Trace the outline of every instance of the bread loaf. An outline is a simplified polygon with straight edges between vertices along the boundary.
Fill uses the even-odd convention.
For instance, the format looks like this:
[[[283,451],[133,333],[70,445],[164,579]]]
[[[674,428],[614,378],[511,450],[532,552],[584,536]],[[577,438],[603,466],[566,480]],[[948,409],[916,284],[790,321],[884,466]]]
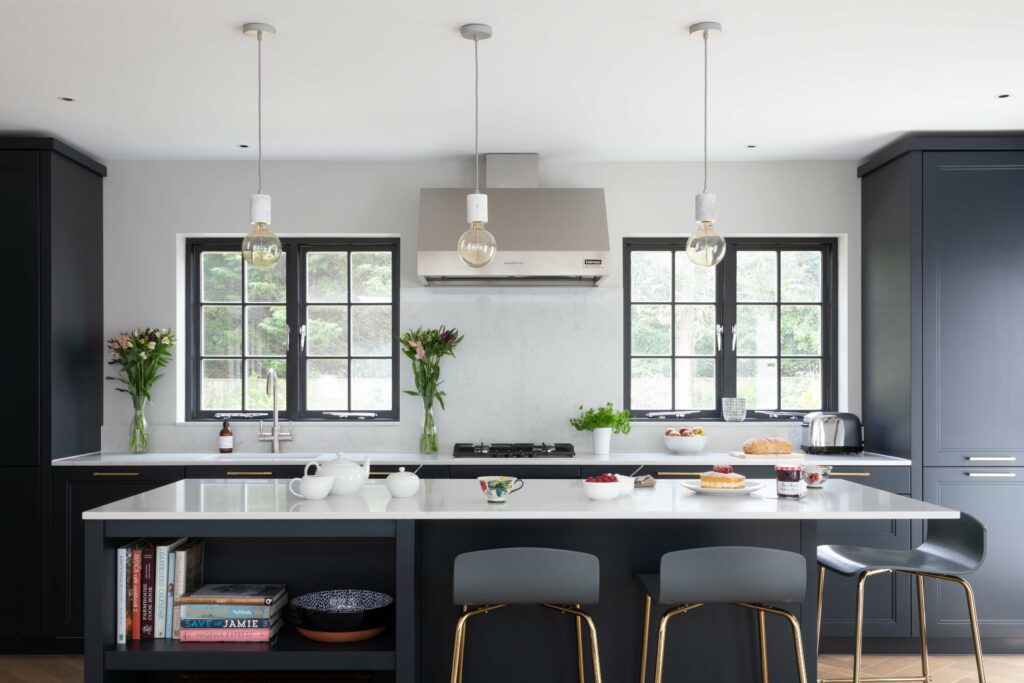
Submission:
[[[785,455],[792,454],[793,450],[792,443],[788,440],[783,438],[755,437],[747,440],[743,445],[743,452],[747,454],[776,454]]]

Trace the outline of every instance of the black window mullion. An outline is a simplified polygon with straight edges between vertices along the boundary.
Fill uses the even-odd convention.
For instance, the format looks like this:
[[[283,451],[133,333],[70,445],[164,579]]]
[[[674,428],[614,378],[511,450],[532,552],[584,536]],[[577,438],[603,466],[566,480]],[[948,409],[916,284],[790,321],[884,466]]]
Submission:
[[[676,251],[669,251],[670,261],[670,295],[669,299],[670,323],[670,348],[669,352],[670,366],[670,373],[669,373],[671,389],[670,396],[670,405],[669,410],[677,410],[676,383],[676,307]]]
[[[721,266],[721,284],[718,289],[719,304],[723,312],[724,327],[722,348],[723,368],[722,392],[719,397],[718,404],[719,416],[722,410],[721,397],[735,397],[737,393],[737,352],[733,351],[736,336],[735,327],[737,323],[736,283],[737,263],[737,256],[736,247],[729,248]]]
[[[777,363],[776,371],[777,377],[777,397],[776,410],[784,410],[781,396],[782,370],[781,327],[782,329],[781,302],[781,257],[782,249],[775,250],[776,258],[776,325],[777,347],[776,345]]]
[[[348,281],[346,285],[346,297],[347,305],[346,309],[347,319],[347,332],[348,336],[347,345],[347,379],[346,383],[347,399],[346,410],[350,411],[354,410],[352,403],[352,385],[353,377],[352,369],[353,347],[352,306],[352,250],[347,251],[347,275]]]
[[[290,419],[295,419],[302,414],[300,404],[304,388],[299,360],[300,352],[298,341],[298,332],[301,313],[301,295],[302,269],[301,244],[294,244],[286,248],[285,257],[288,270],[286,274],[286,302],[287,343],[285,358],[289,389],[286,398],[287,413]]]

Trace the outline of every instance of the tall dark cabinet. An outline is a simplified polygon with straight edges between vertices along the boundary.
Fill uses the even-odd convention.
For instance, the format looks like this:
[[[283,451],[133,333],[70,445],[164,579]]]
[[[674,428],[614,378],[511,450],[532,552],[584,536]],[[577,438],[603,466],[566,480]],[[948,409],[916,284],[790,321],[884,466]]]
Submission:
[[[863,309],[863,398],[867,449],[913,459],[913,495],[978,516],[988,529],[988,556],[984,567],[970,578],[976,590],[983,638],[995,649],[1019,651],[1024,632],[1024,606],[1019,579],[1024,560],[1024,364],[1020,357],[1024,347],[1024,134],[989,136],[910,135],[885,148],[858,170],[862,179]],[[931,638],[966,638],[969,634],[962,593],[953,586],[929,586],[928,633]],[[923,529],[914,531],[914,541],[919,542]]]
[[[0,498],[0,515],[7,552],[0,566],[0,584],[9,589],[4,609],[0,613],[0,651],[25,651],[30,640],[53,635],[53,607],[49,580],[52,561],[52,525],[50,517],[51,459],[99,449],[102,414],[103,343],[102,198],[105,167],[55,138],[0,137],[0,221],[6,256],[0,279],[8,313],[5,334],[0,335],[0,354],[5,360],[5,390],[0,395],[0,407],[8,419],[0,461],[0,480],[5,494]]]

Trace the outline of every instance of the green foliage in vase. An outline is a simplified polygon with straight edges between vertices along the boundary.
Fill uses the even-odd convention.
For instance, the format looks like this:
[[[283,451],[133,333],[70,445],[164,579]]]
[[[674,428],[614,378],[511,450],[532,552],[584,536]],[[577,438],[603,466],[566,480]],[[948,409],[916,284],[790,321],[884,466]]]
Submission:
[[[134,398],[141,397],[151,401],[151,390],[156,381],[163,376],[159,371],[169,363],[172,357],[171,350],[176,341],[174,336],[169,329],[159,329],[146,328],[123,332],[107,340],[107,349],[112,357],[108,364],[118,366],[117,376],[107,376],[106,379],[122,383],[126,388],[119,387],[115,390],[130,394]]]
[[[445,392],[437,387],[441,384],[440,375],[440,361],[445,356],[455,357],[454,350],[464,338],[456,329],[447,329],[443,326],[435,329],[421,327],[408,331],[399,337],[401,352],[412,360],[416,390],[404,390],[405,394],[423,397],[425,407],[429,410],[435,397],[443,410]]]
[[[584,411],[584,406],[580,406],[581,413],[578,417],[570,419],[571,425],[580,431],[592,431],[599,428],[612,428],[615,434],[627,434],[631,431],[630,416],[628,411],[615,409],[614,404],[609,401],[606,405],[588,409]]]

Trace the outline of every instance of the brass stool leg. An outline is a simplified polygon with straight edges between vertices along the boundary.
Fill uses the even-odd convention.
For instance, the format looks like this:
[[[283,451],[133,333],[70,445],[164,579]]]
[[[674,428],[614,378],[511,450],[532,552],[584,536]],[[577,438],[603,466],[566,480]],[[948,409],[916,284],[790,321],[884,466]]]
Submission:
[[[602,683],[597,631],[593,619],[588,613],[577,607],[569,607],[546,603],[542,606],[580,618],[586,622],[589,630],[592,655],[592,664],[595,683]]]
[[[466,642],[466,637],[468,630],[468,621],[463,626],[463,631],[458,643],[459,660],[458,661],[458,679],[457,683],[462,683],[463,678],[465,646]],[[468,610],[468,606],[463,604],[462,608],[464,615]]]
[[[820,643],[822,622],[823,602],[823,598],[826,569],[824,565],[819,565],[818,570],[817,608],[816,615],[816,653],[820,652]]]
[[[582,618],[578,614],[575,618],[576,628],[577,656],[579,683],[585,683],[584,660],[582,634]],[[580,609],[580,605],[578,603],[574,606],[578,610]]]
[[[807,683],[806,669],[801,632],[799,623],[795,617],[788,611],[774,608],[767,605],[763,605],[747,603],[737,603],[738,606],[754,610],[758,612],[759,618],[763,620],[763,614],[768,613],[783,617],[790,623],[795,645],[794,649],[798,671],[799,683]],[[767,673],[764,669],[762,673],[763,680],[767,680]]]
[[[924,577],[921,575],[916,575],[918,606],[918,611],[920,635],[920,647],[921,655],[922,677],[927,681],[930,676],[930,667],[927,640],[926,615],[924,584]]]
[[[640,676],[640,683],[646,683],[646,674],[648,654],[649,628],[652,599],[651,594],[646,594],[645,599],[642,638]]]
[[[655,669],[655,679],[654,683],[662,683],[665,638],[667,631],[667,626],[669,621],[676,616],[696,608],[702,606],[702,602],[697,604],[685,605],[670,610],[663,615],[659,622],[658,645],[657,645]]]
[[[983,660],[982,648],[974,594],[973,590],[969,582],[962,578],[958,577],[950,577],[954,582],[958,583],[964,588],[966,596],[967,604],[971,626],[979,683],[986,683],[986,678]]]
[[[766,629],[765,624],[765,612],[759,609],[757,612],[759,640],[761,675],[762,683],[769,683],[767,653]]]
[[[485,614],[505,606],[503,603],[496,605],[491,605],[469,610],[468,606],[464,605],[462,614],[457,623],[454,642],[451,675],[450,679],[451,683],[460,683],[462,679],[465,643],[465,636],[467,628],[467,623],[470,618],[481,614]]]

